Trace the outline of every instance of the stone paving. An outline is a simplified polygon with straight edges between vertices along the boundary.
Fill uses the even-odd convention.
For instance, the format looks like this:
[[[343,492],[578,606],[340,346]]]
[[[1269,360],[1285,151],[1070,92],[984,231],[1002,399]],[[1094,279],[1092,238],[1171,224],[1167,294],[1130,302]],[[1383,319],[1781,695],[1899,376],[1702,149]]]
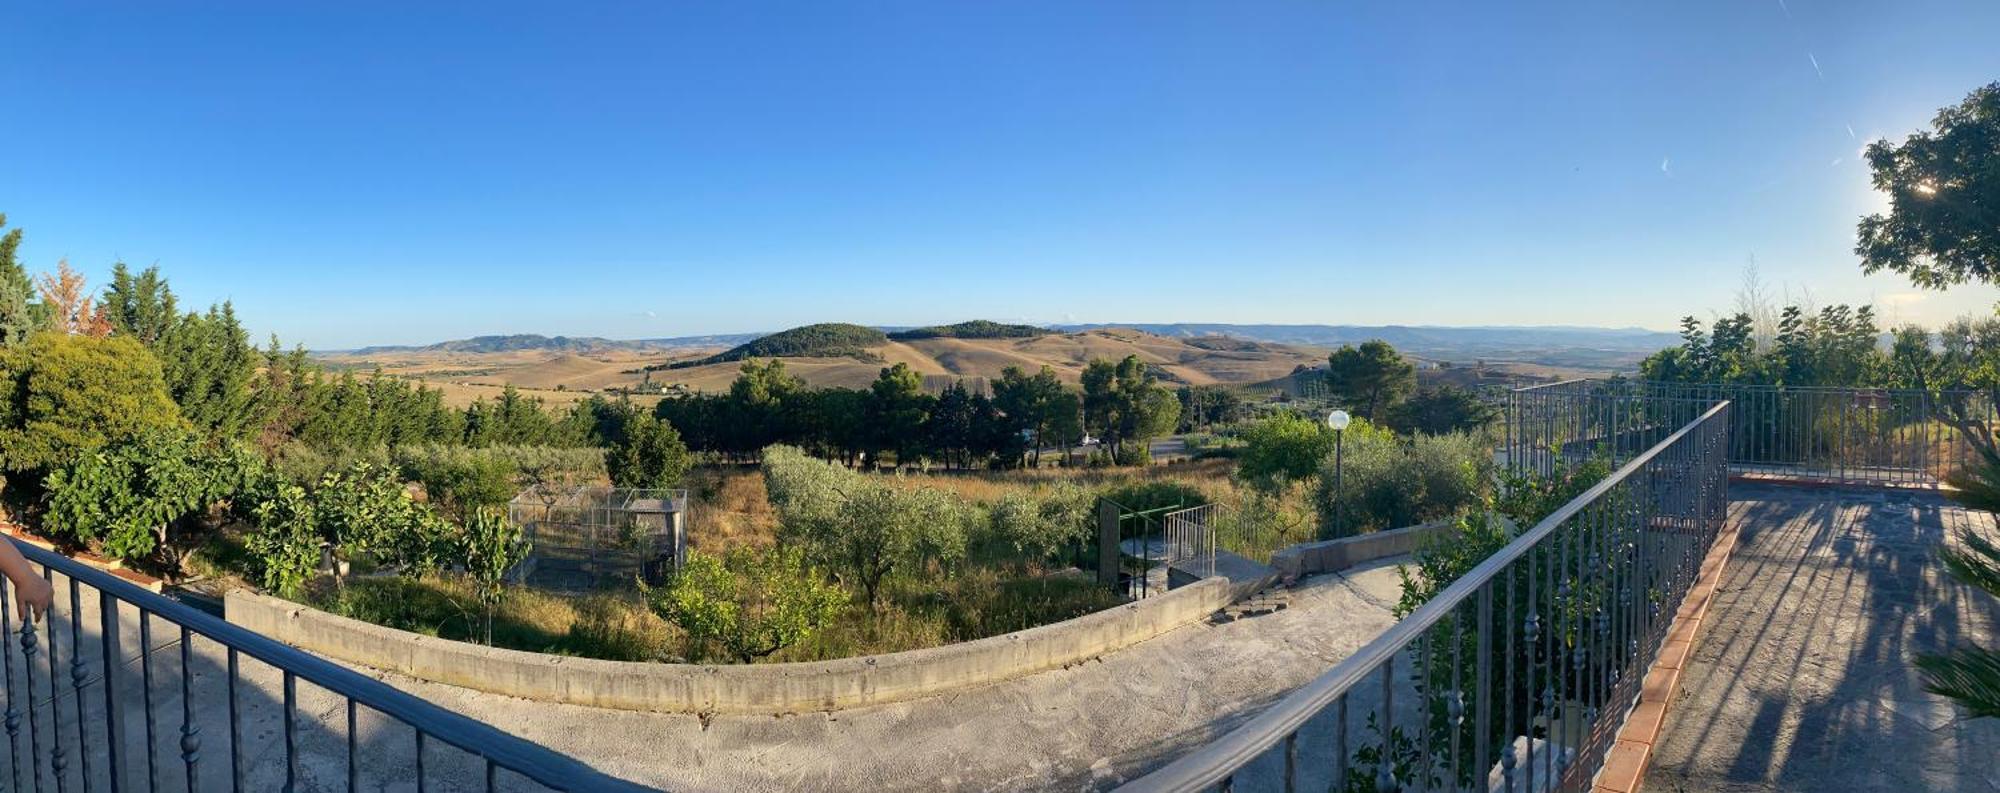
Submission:
[[[1643,789],[1650,791],[2000,791],[2000,719],[1969,720],[1947,700],[1925,692],[1913,659],[1973,640],[1991,645],[2000,634],[2000,603],[1945,576],[1935,559],[1935,548],[1964,528],[1994,532],[1993,516],[1964,510],[1933,494],[1732,485],[1732,514],[1742,533],[1670,711]]]

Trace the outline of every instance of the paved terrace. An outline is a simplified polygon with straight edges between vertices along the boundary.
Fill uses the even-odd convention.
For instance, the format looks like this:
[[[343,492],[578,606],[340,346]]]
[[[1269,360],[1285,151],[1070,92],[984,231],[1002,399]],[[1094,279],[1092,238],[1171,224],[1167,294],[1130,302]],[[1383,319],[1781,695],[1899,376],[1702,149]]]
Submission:
[[[2000,791],[2000,720],[1967,721],[1947,700],[1925,692],[1913,659],[1969,641],[1992,642],[2000,633],[2000,609],[1991,599],[1948,578],[1934,559],[1935,547],[1966,526],[1992,532],[1994,520],[1928,493],[1793,488],[1765,485],[1731,485],[1732,513],[1741,535],[1682,679],[1643,789],[1652,791]]]

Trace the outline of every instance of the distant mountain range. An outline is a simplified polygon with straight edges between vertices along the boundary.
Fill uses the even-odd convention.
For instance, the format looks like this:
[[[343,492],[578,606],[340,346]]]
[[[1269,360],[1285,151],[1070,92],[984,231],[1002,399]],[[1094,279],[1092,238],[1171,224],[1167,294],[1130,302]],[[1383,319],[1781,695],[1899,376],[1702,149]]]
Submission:
[[[748,333],[627,340],[617,340],[600,337],[547,336],[535,334],[490,335],[423,345],[378,345],[337,352],[359,355],[406,352],[440,352],[491,353],[521,351],[541,351],[580,354],[617,351],[677,350],[736,346],[768,334]]]
[[[1331,347],[1380,339],[1406,353],[1423,358],[1447,361],[1512,361],[1587,368],[1628,369],[1644,356],[1680,341],[1675,333],[1635,328],[1609,328],[1570,326],[1400,326],[1239,324],[1221,323],[1091,323],[1051,325],[1048,329],[1068,333],[1107,328],[1128,328],[1171,338],[1223,337],[1280,344]],[[737,348],[784,332],[709,335],[627,340],[530,334],[482,336],[427,345],[373,346],[344,352],[353,355],[407,352],[482,353],[537,351],[583,355],[619,351],[673,351],[702,348]],[[1031,326],[1003,326],[990,323],[963,323],[958,326],[915,330],[902,326],[873,326],[893,337],[943,335],[949,328],[978,328],[981,332],[969,336],[1007,331],[1004,335],[1023,335]]]

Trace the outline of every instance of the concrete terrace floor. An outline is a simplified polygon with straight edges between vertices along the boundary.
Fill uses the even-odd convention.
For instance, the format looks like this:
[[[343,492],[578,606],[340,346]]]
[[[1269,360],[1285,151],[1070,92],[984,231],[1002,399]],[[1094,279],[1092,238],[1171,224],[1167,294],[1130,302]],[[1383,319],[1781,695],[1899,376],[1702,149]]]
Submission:
[[[364,669],[397,687],[582,760],[608,773],[647,785],[680,791],[825,790],[928,791],[1103,790],[1164,764],[1178,753],[1211,739],[1343,660],[1395,622],[1389,612],[1400,591],[1393,559],[1301,581],[1286,610],[1222,624],[1193,623],[1132,647],[1085,663],[936,697],[847,710],[780,715],[693,715],[628,712],[521,700]]]
[[[1656,791],[2000,791],[2000,719],[1969,720],[1947,700],[1926,692],[1913,660],[1972,640],[1991,645],[2000,634],[2000,603],[1947,577],[1935,559],[1935,548],[1965,527],[1993,533],[1993,516],[1965,510],[1929,493],[1791,488],[1768,485],[1731,485],[1732,513],[1741,535],[1669,713],[1644,790]]]

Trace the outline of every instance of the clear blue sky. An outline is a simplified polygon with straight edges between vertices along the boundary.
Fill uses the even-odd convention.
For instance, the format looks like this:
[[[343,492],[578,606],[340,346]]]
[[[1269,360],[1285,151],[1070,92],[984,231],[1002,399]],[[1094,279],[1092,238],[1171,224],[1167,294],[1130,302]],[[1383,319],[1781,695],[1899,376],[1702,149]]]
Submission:
[[[815,2],[462,5],[371,3],[12,3],[0,17],[0,210],[28,232],[23,254],[40,269],[65,256],[100,280],[113,260],[160,265],[188,302],[234,299],[252,330],[319,347],[430,341],[479,333],[530,332],[639,337],[767,330],[813,321],[913,324],[966,319],[1671,326],[1680,315],[1730,308],[1743,265],[1754,257],[1768,282],[1820,302],[1873,301],[1894,318],[1933,321],[1994,304],[1990,287],[1921,296],[1895,276],[1860,277],[1850,249],[1856,217],[1879,205],[1856,153],[1870,137],[1905,135],[2000,71],[2000,2],[1613,1],[1566,4],[1496,2]]]

